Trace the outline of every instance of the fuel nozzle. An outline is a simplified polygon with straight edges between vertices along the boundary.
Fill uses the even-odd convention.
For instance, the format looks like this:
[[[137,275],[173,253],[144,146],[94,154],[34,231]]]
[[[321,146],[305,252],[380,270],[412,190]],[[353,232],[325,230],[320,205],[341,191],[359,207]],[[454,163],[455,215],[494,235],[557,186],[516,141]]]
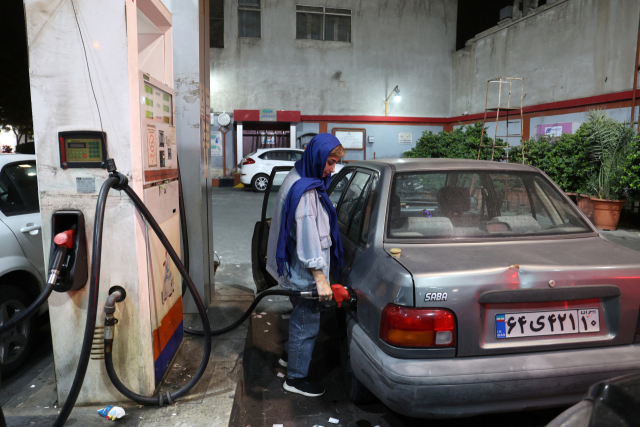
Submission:
[[[351,289],[339,284],[335,284],[331,286],[333,293],[333,297],[338,306],[341,307],[342,303],[345,302],[349,304],[355,303],[357,300],[356,293]]]
[[[55,285],[62,270],[67,257],[67,251],[73,248],[74,235],[77,228],[75,224],[71,229],[65,231],[57,234],[54,238],[55,250],[50,261],[49,275],[47,284]]]

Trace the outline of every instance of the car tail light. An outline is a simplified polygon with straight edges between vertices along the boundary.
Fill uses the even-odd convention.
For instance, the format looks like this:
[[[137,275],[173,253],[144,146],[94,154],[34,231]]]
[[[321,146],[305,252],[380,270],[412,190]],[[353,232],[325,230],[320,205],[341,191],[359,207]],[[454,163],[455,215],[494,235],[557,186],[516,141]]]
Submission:
[[[455,318],[451,311],[444,309],[427,309],[399,306],[390,304],[385,307],[382,313],[380,329],[380,338],[391,345],[402,347],[454,347],[456,338]]]
[[[255,164],[256,162],[252,158],[248,157],[249,158],[244,159],[242,163],[242,165],[246,165]]]

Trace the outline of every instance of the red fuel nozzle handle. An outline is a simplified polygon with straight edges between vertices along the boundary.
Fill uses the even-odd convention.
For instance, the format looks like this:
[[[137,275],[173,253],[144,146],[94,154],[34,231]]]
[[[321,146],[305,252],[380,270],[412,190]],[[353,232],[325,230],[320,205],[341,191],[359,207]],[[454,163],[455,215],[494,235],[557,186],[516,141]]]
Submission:
[[[57,246],[61,247],[65,247],[68,249],[72,249],[73,245],[74,232],[74,228],[65,231],[57,234],[54,238],[54,242]]]
[[[339,284],[333,284],[335,285],[331,285],[331,286],[333,293],[333,297],[339,307],[341,307],[341,304],[344,300],[349,301],[350,299],[350,295],[347,289],[343,286]]]

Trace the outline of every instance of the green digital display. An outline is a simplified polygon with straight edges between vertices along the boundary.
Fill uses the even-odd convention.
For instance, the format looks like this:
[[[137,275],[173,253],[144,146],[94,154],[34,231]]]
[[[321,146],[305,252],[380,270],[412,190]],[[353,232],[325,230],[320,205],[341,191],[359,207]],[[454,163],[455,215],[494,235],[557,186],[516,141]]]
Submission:
[[[101,162],[103,152],[101,139],[97,138],[69,138],[65,140],[66,161],[70,163],[77,162]]]

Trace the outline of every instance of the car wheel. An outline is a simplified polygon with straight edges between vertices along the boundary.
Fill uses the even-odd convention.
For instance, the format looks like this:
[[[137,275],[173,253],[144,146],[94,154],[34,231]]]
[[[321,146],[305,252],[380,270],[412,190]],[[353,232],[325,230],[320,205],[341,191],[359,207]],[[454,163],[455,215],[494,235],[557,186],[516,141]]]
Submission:
[[[375,402],[376,398],[363,383],[358,380],[354,374],[351,365],[348,346],[348,341],[346,337],[341,340],[340,349],[340,355],[343,377],[343,381],[347,397],[355,404],[365,404]]]
[[[269,179],[268,175],[262,174],[258,174],[253,177],[253,178],[251,182],[251,185],[254,190],[258,192],[262,192],[266,191]]]
[[[24,362],[28,356],[34,344],[35,334],[37,322],[36,314],[29,319],[20,324],[8,331],[0,335],[0,375],[3,377],[8,375],[20,367]],[[16,286],[8,285],[2,285],[0,293],[0,326],[15,316],[24,311],[32,302],[31,298],[23,291]]]

